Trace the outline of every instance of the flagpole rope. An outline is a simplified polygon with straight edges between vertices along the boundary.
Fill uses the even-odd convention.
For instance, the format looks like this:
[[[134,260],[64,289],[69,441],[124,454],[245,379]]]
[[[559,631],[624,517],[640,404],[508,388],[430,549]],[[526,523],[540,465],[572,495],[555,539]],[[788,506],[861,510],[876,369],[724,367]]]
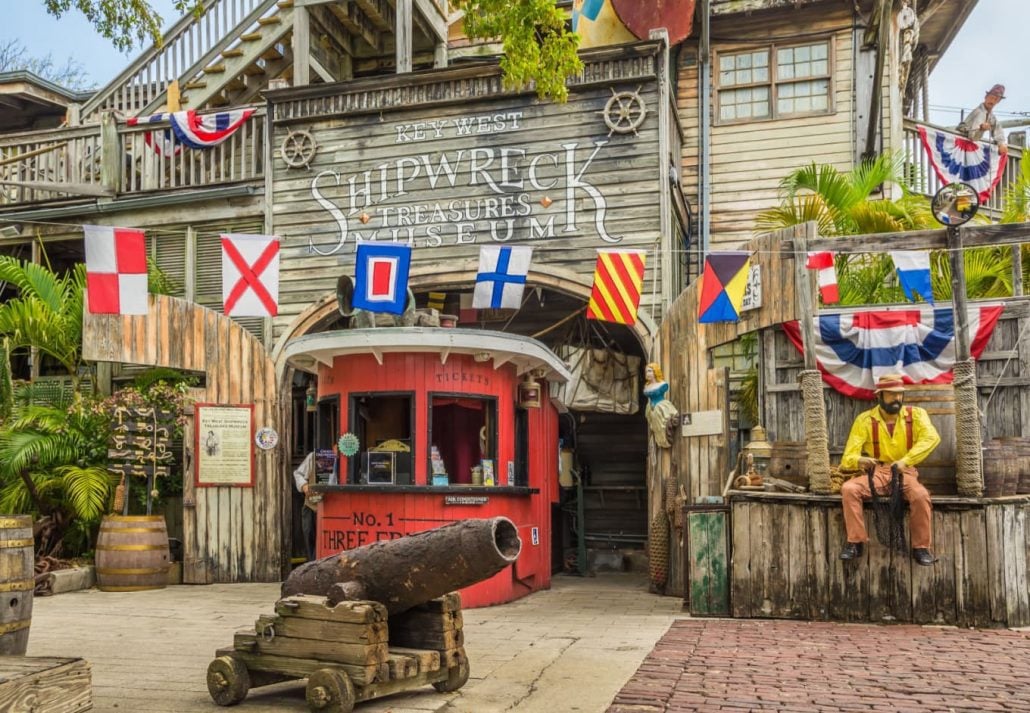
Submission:
[[[18,225],[20,224],[79,229],[90,223],[74,223],[17,218],[11,219],[0,216],[0,224]],[[723,249],[728,252],[738,252],[745,251],[754,256],[778,256],[793,259],[795,255],[794,250],[747,250],[745,246],[727,246]],[[1013,243],[1002,245],[990,245],[956,248],[935,248],[921,252],[949,253],[986,248],[1005,247],[1011,248],[1025,243]],[[138,228],[151,235],[181,235],[191,226],[186,225],[175,228],[151,227]],[[682,249],[678,248],[660,249],[656,241],[655,250],[657,256],[663,254],[684,254],[700,256],[704,254],[702,249]],[[857,251],[833,250],[821,252],[832,252],[837,256],[853,256],[874,254],[883,255],[891,251],[855,250]],[[567,246],[550,246],[533,244],[534,252],[568,252],[580,249]],[[290,239],[307,244],[311,236],[289,236]],[[389,241],[370,241],[384,243]],[[1029,240],[1024,244],[1030,244]]]

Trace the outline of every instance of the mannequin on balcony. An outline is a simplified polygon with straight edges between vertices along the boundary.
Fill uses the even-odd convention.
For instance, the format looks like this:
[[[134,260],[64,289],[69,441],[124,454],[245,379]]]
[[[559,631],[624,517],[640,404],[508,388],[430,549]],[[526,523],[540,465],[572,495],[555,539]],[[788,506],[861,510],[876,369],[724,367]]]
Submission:
[[[958,126],[957,131],[967,139],[973,141],[981,141],[985,132],[990,132],[990,138],[998,145],[999,152],[1003,155],[1007,154],[1008,149],[1004,132],[993,112],[998,103],[1005,98],[1005,87],[997,83],[987,92],[983,103],[968,113],[964,119]]]

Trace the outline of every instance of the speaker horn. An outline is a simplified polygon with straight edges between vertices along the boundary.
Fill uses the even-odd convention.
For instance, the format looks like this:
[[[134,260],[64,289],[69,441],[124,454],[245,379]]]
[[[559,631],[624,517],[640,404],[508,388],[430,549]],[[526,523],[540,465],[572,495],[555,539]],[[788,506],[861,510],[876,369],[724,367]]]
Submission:
[[[350,317],[354,315],[355,310],[353,306],[354,282],[350,276],[343,275],[338,278],[336,289],[336,295],[338,303],[338,310],[341,315],[345,317]]]

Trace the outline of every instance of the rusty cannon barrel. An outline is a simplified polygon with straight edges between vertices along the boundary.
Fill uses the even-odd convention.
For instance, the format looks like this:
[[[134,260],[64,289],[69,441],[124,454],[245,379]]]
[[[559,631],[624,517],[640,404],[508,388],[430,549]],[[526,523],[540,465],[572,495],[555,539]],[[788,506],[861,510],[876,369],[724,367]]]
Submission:
[[[282,587],[282,596],[301,594],[326,596],[331,606],[342,601],[373,600],[386,606],[390,614],[396,614],[450,592],[489,578],[516,560],[522,548],[516,526],[504,516],[488,519],[474,519],[457,522],[397,539],[380,541],[301,565],[289,575]]]

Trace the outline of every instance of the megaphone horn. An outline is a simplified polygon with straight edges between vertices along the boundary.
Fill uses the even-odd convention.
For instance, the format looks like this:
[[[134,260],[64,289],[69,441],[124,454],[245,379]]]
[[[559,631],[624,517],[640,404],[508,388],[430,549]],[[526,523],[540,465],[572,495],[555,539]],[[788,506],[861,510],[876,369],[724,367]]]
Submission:
[[[338,310],[341,315],[345,317],[352,317],[355,311],[353,306],[354,282],[350,276],[343,275],[338,278],[336,290],[336,295],[338,303]]]

